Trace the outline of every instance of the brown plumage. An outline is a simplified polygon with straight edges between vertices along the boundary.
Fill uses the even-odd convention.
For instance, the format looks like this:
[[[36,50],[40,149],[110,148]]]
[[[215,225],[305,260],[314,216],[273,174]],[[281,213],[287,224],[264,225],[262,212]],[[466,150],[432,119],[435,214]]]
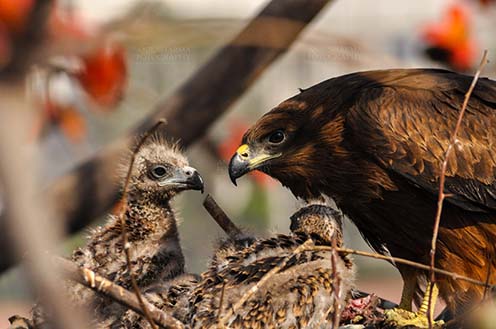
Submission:
[[[243,144],[231,160],[230,173],[233,180],[250,170],[260,170],[277,179],[297,197],[307,199],[323,196],[332,197],[340,208],[355,224],[373,248],[381,252],[388,250],[393,255],[429,264],[429,252],[435,214],[441,164],[464,98],[473,77],[436,69],[399,69],[355,73],[324,81],[283,102],[260,119],[243,137]],[[496,82],[486,79],[479,79],[469,103],[454,152],[449,160],[445,192],[451,195],[445,202],[439,235],[435,266],[485,282],[489,269],[491,283],[496,283]],[[438,275],[439,293],[454,311],[482,297],[482,287]],[[420,284],[425,273],[398,267],[404,279],[411,284]]]
[[[138,285],[144,288],[158,281],[164,282],[184,273],[184,259],[180,245],[175,214],[170,203],[173,197],[184,190],[203,190],[203,181],[195,169],[189,166],[188,162],[175,145],[171,145],[159,138],[153,138],[137,152],[130,178],[125,218],[131,255],[131,261]],[[122,240],[120,220],[112,214],[106,224],[92,231],[86,245],[73,252],[72,261],[81,266],[90,269],[127,289],[131,289],[131,284],[124,253],[122,249]],[[66,282],[67,290],[73,303],[88,306],[94,313],[95,320],[100,321],[124,311],[122,307],[106,298],[97,297],[94,292],[83,286],[72,282]],[[36,327],[41,325],[45,317],[39,307],[34,309],[33,320]]]
[[[339,246],[342,242],[341,227],[341,214],[325,206],[319,205],[312,205],[302,209],[292,216],[291,235],[278,235],[271,238],[250,240],[245,238],[232,249],[226,244],[216,254],[208,271],[202,274],[202,279],[193,292],[190,302],[190,324],[192,328],[217,328],[220,311],[220,318],[227,313],[240,298],[272,269],[287,257],[291,256],[285,267],[273,276],[231,316],[227,320],[225,325],[230,328],[295,328],[314,327],[325,324],[332,316],[334,307],[336,302],[342,306],[354,280],[354,273],[350,260],[345,257],[337,257],[336,268],[332,263],[329,251],[309,251],[293,254],[294,250],[311,238],[316,245],[331,245],[334,238]],[[340,293],[337,297],[333,282],[339,287]],[[219,310],[220,301],[223,289],[222,306]],[[341,278],[336,281],[335,273]]]

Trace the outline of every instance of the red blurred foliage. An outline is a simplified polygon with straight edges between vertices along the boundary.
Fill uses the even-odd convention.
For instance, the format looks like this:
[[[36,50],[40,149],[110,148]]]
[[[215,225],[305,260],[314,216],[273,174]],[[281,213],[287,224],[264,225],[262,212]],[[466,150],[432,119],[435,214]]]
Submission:
[[[116,42],[105,41],[100,47],[93,49],[88,53],[81,56],[82,69],[74,74],[87,94],[97,105],[101,106],[100,110],[111,111],[119,102],[122,98],[125,88],[127,80],[127,75],[126,54],[124,49]],[[68,38],[83,42],[91,39],[97,37],[99,33],[98,27],[89,25],[83,19],[73,12],[68,12],[55,8],[51,16],[49,23],[49,30],[53,39],[62,38]]]
[[[42,111],[38,126],[35,130],[38,137],[50,127],[58,127],[68,139],[74,142],[81,142],[86,134],[86,122],[81,113],[81,99],[77,95],[81,94],[78,90],[83,91],[86,96],[85,100],[90,102],[88,108],[99,111],[109,112],[114,110],[123,97],[127,82],[127,66],[125,49],[115,41],[110,41],[108,37],[102,34],[97,25],[91,25],[75,12],[54,6],[48,19],[47,32],[51,41],[55,43],[60,41],[93,44],[99,44],[73,60],[79,64],[74,67],[65,66],[61,67],[47,68],[48,72],[55,70],[56,74],[47,74],[45,82],[35,92]],[[50,87],[53,76],[63,74],[73,79],[77,83],[70,83],[64,90],[72,90],[69,95],[59,99],[59,94],[53,94]],[[0,50],[2,45],[0,41]]]
[[[26,22],[30,14],[32,9],[35,2],[34,0],[0,0],[0,21],[3,29],[7,30],[10,34],[17,34],[22,33],[27,25]]]
[[[430,24],[426,26],[423,32],[423,38],[430,48],[427,52],[438,55],[443,54],[442,58],[431,56],[436,59],[447,62],[445,63],[458,70],[468,70],[475,64],[477,57],[477,45],[471,33],[471,17],[469,9],[460,4],[454,4],[449,7],[440,22]]]
[[[250,127],[247,124],[243,123],[238,120],[231,120],[228,124],[228,136],[224,140],[219,146],[218,151],[221,157],[224,161],[229,162],[231,157],[236,151],[240,144],[239,144],[245,131]],[[261,186],[265,186],[274,182],[269,176],[262,173],[258,171],[253,171],[248,174],[254,179],[254,181]]]
[[[61,130],[64,135],[72,142],[81,142],[86,135],[86,123],[84,119],[78,111],[71,107],[64,107],[53,103],[48,101],[43,104],[43,112],[35,126],[33,132],[35,139],[42,135],[45,131],[51,127],[56,127]]]
[[[35,4],[35,0],[0,0],[0,67],[2,67],[10,62],[12,56],[12,39],[20,36],[25,30],[27,26],[27,21]]]
[[[82,70],[75,75],[90,98],[105,109],[110,110],[118,104],[123,96],[127,79],[127,68],[125,58],[125,49],[116,44],[112,44],[95,50],[95,51],[82,57],[83,65]]]

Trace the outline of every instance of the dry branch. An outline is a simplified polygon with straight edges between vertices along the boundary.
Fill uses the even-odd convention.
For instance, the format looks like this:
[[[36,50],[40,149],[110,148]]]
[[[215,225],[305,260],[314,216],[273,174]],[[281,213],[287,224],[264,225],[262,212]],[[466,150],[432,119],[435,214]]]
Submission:
[[[130,137],[145,131],[161,117],[166,117],[169,123],[166,134],[181,141],[185,148],[204,135],[213,122],[222,114],[245,92],[270,65],[286,51],[304,29],[330,0],[272,0],[233,40],[221,49],[185,83],[163,103],[157,105],[155,113],[139,125],[133,132],[107,147],[92,159],[81,165],[71,173],[59,179],[46,191],[54,201],[58,217],[63,218],[69,232],[74,232],[84,227],[94,219],[105,213],[116,200],[118,194],[114,163],[132,142]],[[4,251],[0,257],[0,272],[14,264],[7,246],[4,242],[6,238],[4,230],[0,230],[0,249]]]
[[[213,197],[209,193],[204,200],[203,205],[208,212],[211,216],[223,230],[231,239],[237,239],[243,235],[243,233],[232,221],[223,210],[217,203]]]
[[[79,267],[74,263],[61,257],[55,257],[52,260],[58,268],[60,268],[68,278],[85,286],[99,294],[103,295],[112,299],[124,306],[144,316],[143,308],[141,303],[133,293],[97,274],[89,269]],[[153,321],[163,328],[171,328],[176,329],[184,328],[184,325],[178,320],[157,308],[146,300],[142,300],[143,303]]]
[[[218,310],[217,315],[217,323],[219,324],[222,314],[222,309],[225,295],[225,291],[226,283],[224,280],[222,287],[221,294],[219,302]],[[221,328],[223,327],[219,325],[219,327]]]
[[[333,275],[332,280],[332,285],[334,292],[334,297],[335,295],[333,306],[334,313],[332,319],[332,329],[338,329],[339,325],[341,310],[341,306],[340,301],[342,292],[340,288],[341,278],[337,272],[337,268],[338,256],[336,248],[337,248],[337,242],[335,237],[332,241],[331,259],[332,267],[333,267],[332,272]],[[328,314],[329,312],[325,313]]]
[[[401,258],[363,251],[339,247],[335,249],[338,253],[347,254],[352,254],[370,258],[385,260],[390,262],[402,264],[410,266],[419,269],[429,271],[431,266],[424,264],[420,263]],[[488,284],[482,281],[471,278],[449,271],[441,269],[434,267],[434,272],[442,275],[447,276],[455,280],[459,280],[468,282],[477,285],[490,288],[495,288],[496,285]],[[315,246],[310,249],[315,250],[323,250],[327,251],[332,250],[332,247],[326,246]]]
[[[471,84],[466,94],[460,111],[457,120],[455,127],[450,137],[450,140],[448,146],[444,155],[444,159],[442,163],[439,181],[439,189],[437,207],[431,244],[430,257],[430,267],[429,272],[431,285],[435,285],[435,275],[434,271],[436,248],[444,200],[447,196],[444,192],[445,180],[448,161],[450,155],[457,142],[457,138],[466,109],[471,95],[482,71],[487,62],[488,51],[485,50],[478,68],[474,76]],[[432,310],[432,294],[434,289],[429,289],[428,306],[427,312],[429,328],[432,328],[433,317]]]

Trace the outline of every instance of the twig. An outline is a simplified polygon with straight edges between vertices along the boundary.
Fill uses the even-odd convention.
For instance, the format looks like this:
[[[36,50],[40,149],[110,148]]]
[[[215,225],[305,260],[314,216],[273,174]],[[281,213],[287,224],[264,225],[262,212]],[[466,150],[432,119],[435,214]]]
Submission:
[[[486,300],[488,289],[488,287],[491,276],[492,265],[493,257],[491,254],[487,260],[488,262],[486,277],[485,281],[486,285],[484,288],[483,297],[481,302]]]
[[[337,270],[337,256],[338,258],[336,247],[337,249],[337,242],[335,237],[332,241],[331,258],[331,263],[333,268],[332,271],[333,276],[332,279],[332,285],[334,292],[334,296],[335,296],[333,305],[334,309],[332,327],[332,329],[338,329],[339,325],[341,310],[341,305],[340,300],[342,292],[340,288],[341,278]]]
[[[59,257],[53,257],[52,262],[59,268],[60,268],[69,279],[79,283],[99,294],[104,295],[114,300],[120,304],[134,311],[145,317],[144,309],[142,303],[149,312],[150,317],[162,328],[173,328],[175,329],[184,328],[184,326],[180,321],[169,315],[165,312],[157,308],[146,300],[140,302],[135,294],[105,278],[86,268],[79,267],[74,263],[66,259]]]
[[[226,283],[224,280],[222,287],[221,293],[218,310],[217,317],[217,323],[219,324],[221,317],[223,304],[224,300],[225,290]],[[220,324],[219,327],[221,327]]]
[[[340,288],[340,281],[341,279],[338,274],[336,266],[337,266],[337,246],[336,239],[333,239],[332,243],[331,252],[331,263],[333,268],[332,271],[332,286],[334,293],[334,303],[325,311],[323,318],[319,322],[316,327],[320,328],[323,322],[326,321],[327,317],[331,311],[334,311],[333,315],[332,324],[332,329],[338,328],[339,326],[341,310],[340,311],[341,306],[339,302],[342,292]]]
[[[232,316],[237,310],[241,308],[243,304],[265,284],[271,277],[275,275],[287,264],[290,259],[299,253],[308,250],[310,246],[313,246],[313,240],[309,239],[295,249],[294,249],[292,253],[286,257],[278,264],[274,267],[262,277],[259,281],[243,294],[239,300],[228,311],[219,321],[219,327],[224,327],[226,322],[230,316]]]
[[[163,119],[161,119],[144,134],[134,149],[132,153],[128,170],[126,177],[121,200],[121,207],[118,215],[121,225],[122,241],[131,283],[136,296],[143,311],[145,317],[153,329],[157,328],[148,310],[142,297],[132,269],[130,250],[130,245],[128,241],[126,225],[124,216],[127,210],[127,197],[130,178],[136,155],[144,143],[148,138],[158,127],[167,122]]]
[[[449,157],[457,141],[458,133],[460,129],[463,117],[471,95],[482,71],[487,62],[488,51],[485,50],[477,71],[474,76],[471,84],[465,96],[455,127],[453,131],[447,148],[444,157],[441,168],[439,183],[439,189],[437,207],[431,244],[430,257],[430,270],[429,268],[431,286],[435,284],[435,275],[434,271],[437,242],[439,229],[443,207],[443,203],[446,196],[444,192],[445,179],[448,162]],[[429,291],[428,306],[427,314],[428,316],[429,329],[432,329],[432,294],[434,287]]]
[[[243,233],[232,221],[222,209],[216,202],[212,196],[209,193],[204,200],[203,205],[208,212],[211,216],[223,230],[231,239],[236,239],[243,235]]]
[[[335,249],[338,253],[347,254],[352,254],[370,258],[385,260],[392,262],[403,264],[416,268],[423,270],[430,271],[430,266],[425,264],[414,262],[406,259],[374,253],[339,247]],[[455,280],[459,280],[468,282],[476,285],[483,286],[487,286],[488,288],[492,288],[496,287],[496,285],[488,284],[484,282],[471,278],[449,271],[441,269],[435,267],[434,270],[435,273],[450,277]],[[326,246],[314,246],[307,249],[317,251],[319,250],[332,251],[332,247]]]

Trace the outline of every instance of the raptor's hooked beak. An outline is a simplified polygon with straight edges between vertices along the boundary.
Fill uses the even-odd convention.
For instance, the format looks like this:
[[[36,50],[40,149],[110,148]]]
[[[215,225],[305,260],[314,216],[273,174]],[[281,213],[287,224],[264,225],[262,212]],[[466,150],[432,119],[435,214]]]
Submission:
[[[194,190],[200,190],[202,194],[204,191],[204,183],[202,178],[198,172],[194,167],[186,166],[181,168],[177,168],[174,170],[174,174],[170,177],[159,183],[160,186],[170,185],[173,186],[181,187],[185,189]]]
[[[236,152],[231,159],[229,165],[229,174],[230,178],[234,185],[236,185],[236,179],[253,170],[256,169],[269,160],[280,156],[282,154],[266,154],[264,153],[256,154],[256,152],[252,152],[247,144],[243,144],[238,148]]]

